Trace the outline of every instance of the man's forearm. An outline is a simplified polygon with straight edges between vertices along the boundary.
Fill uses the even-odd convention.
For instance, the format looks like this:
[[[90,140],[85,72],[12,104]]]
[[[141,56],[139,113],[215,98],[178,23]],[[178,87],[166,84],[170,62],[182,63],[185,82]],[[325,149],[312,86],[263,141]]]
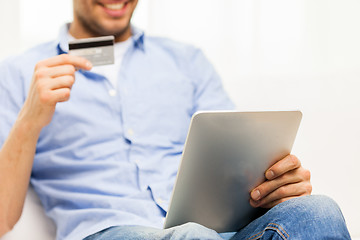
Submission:
[[[0,236],[11,230],[21,216],[24,202],[28,186],[37,142],[41,129],[36,128],[29,122],[20,117],[15,123],[7,139],[0,150]]]
[[[67,54],[63,54],[40,61],[36,64],[31,84],[26,100],[12,129],[0,152],[0,237],[11,229],[20,218],[27,190],[37,143],[41,129],[51,122],[57,103],[67,101],[70,97],[70,92],[75,80],[75,75],[76,69],[90,70],[92,66],[90,62],[84,58]]]

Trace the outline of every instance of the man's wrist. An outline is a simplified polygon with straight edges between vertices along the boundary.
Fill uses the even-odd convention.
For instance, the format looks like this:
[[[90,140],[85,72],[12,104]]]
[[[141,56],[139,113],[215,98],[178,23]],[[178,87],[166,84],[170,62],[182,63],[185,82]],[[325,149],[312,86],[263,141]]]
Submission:
[[[14,129],[18,131],[23,136],[29,136],[38,137],[43,127],[44,126],[39,125],[38,121],[34,120],[35,119],[28,118],[20,114],[14,125]]]

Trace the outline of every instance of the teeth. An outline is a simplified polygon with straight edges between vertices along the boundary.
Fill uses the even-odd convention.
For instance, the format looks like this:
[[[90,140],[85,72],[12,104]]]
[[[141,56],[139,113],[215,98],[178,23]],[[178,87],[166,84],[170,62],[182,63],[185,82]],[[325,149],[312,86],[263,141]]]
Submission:
[[[126,3],[118,3],[114,4],[105,4],[105,7],[112,10],[120,10],[124,8],[125,4]]]

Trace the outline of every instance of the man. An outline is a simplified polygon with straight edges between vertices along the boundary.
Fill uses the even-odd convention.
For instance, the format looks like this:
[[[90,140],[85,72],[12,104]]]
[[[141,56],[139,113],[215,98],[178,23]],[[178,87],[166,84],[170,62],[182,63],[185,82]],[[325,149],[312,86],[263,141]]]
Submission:
[[[266,214],[255,220],[237,233],[217,233],[200,225],[191,223],[165,230],[161,230],[191,115],[198,110],[233,109],[233,105],[223,90],[219,77],[200,51],[191,47],[165,39],[147,37],[140,31],[130,26],[130,20],[138,0],[74,0],[74,21],[63,28],[58,41],[40,45],[21,56],[6,60],[0,67],[1,124],[0,129],[0,236],[10,230],[20,217],[29,180],[40,197],[47,213],[57,224],[57,239],[226,239],[231,237],[238,239],[350,239],[344,220],[337,205],[327,197],[305,196],[311,193],[310,174],[295,156],[287,156],[268,169],[265,174],[267,180],[251,192],[251,206],[269,209]],[[95,37],[114,34],[116,43],[116,64],[109,67],[93,67],[86,59],[66,54],[69,39]]]

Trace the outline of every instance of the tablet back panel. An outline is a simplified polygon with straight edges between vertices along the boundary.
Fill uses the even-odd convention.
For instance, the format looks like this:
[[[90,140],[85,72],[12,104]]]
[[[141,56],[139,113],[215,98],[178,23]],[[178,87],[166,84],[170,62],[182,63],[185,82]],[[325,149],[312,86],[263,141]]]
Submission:
[[[201,112],[194,115],[192,119],[174,189],[164,227],[168,228],[188,222],[195,222],[220,232],[236,231],[248,224],[251,220],[257,216],[259,209],[252,208],[249,203],[249,192],[255,187],[264,181],[264,173],[270,166],[290,153],[302,116],[300,111],[284,111],[282,112]]]

